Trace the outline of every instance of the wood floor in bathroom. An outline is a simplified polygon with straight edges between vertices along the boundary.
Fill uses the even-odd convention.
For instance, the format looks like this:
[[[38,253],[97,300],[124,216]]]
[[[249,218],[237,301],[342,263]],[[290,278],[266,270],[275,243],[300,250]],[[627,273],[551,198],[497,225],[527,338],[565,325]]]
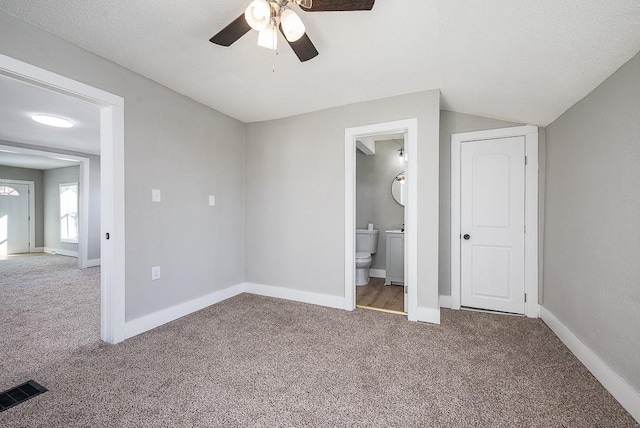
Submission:
[[[358,305],[403,312],[404,308],[404,287],[397,285],[384,285],[384,278],[371,278],[370,282],[365,286],[360,286],[356,287],[356,304]]]

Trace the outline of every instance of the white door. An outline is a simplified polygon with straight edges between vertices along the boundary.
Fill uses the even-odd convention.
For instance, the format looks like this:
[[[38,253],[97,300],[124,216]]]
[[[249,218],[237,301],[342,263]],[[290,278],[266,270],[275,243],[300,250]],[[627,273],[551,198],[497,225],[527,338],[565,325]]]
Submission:
[[[29,196],[28,191],[30,187],[26,184],[6,184],[0,183],[0,255],[27,253],[29,252]]]
[[[506,138],[466,142],[461,145],[461,306],[524,314],[525,304],[525,163],[525,137]]]

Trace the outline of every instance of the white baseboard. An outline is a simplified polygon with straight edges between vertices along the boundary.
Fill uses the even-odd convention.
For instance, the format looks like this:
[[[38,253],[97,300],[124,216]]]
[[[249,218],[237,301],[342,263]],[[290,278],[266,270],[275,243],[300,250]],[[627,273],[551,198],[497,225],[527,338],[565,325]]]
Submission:
[[[570,350],[586,367],[591,373],[636,420],[640,423],[640,393],[631,386],[586,345],[565,325],[548,310],[544,306],[540,306],[540,317]]]
[[[98,266],[102,265],[101,264],[101,259],[92,259],[87,261],[85,265],[86,268]]]
[[[42,247],[35,247],[31,253],[42,253],[44,252],[44,248]]]
[[[418,307],[417,309],[416,316],[418,322],[423,322],[435,324],[440,324],[440,310],[438,309]]]
[[[439,307],[442,308],[451,308],[451,296],[449,295],[440,295],[439,298]]]
[[[43,252],[45,253],[54,254],[72,257],[78,257],[78,253],[77,251],[73,251],[67,250],[48,247],[43,247]]]
[[[252,283],[244,283],[244,292],[263,296],[272,297],[294,301],[311,304],[340,309],[345,309],[345,299],[341,296],[335,296],[297,290],[274,286]]]
[[[341,296],[335,296],[255,283],[243,283],[221,290],[217,291],[196,299],[129,321],[125,323],[125,339],[130,338],[197,311],[242,293],[246,293],[317,305],[327,307],[345,310],[345,299]],[[417,308],[417,321],[438,324],[440,323],[440,310],[431,308]]]
[[[242,293],[243,291],[243,285],[239,284],[225,289],[219,290],[193,300],[179,304],[169,308],[129,321],[125,323],[125,338],[127,339],[155,328],[172,321]]]
[[[333,296],[259,284],[251,283],[243,283],[221,290],[217,291],[196,299],[129,321],[125,323],[125,339],[130,338],[217,303],[245,292],[251,294],[261,295],[340,309],[344,309],[344,298],[340,296]]]
[[[369,275],[370,277],[379,278],[386,278],[386,270],[382,269],[369,269]]]

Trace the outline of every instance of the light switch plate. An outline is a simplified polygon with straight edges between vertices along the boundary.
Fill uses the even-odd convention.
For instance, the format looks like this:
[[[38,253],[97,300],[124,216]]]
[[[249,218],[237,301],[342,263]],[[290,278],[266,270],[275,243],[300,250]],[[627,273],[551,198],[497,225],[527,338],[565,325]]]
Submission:
[[[156,267],[152,267],[152,280],[159,280],[161,276],[160,271],[160,266],[154,266]]]
[[[209,206],[215,206],[215,195],[209,195]]]
[[[152,189],[152,202],[157,202],[157,203],[161,202],[161,191],[158,189]]]

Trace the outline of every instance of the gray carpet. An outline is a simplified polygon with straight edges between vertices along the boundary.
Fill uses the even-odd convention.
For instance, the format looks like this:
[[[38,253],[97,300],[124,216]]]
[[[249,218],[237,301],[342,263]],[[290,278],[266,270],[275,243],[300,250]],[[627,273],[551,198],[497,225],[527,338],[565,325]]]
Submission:
[[[77,269],[77,258],[38,253],[28,256],[12,257],[0,262],[0,390],[4,390],[5,385],[18,382],[37,369],[66,359],[83,347],[96,347],[100,344],[99,337],[100,273],[99,268]]]
[[[65,329],[41,320],[27,321],[33,314],[13,308],[29,299],[9,291],[19,302],[6,301],[7,280],[1,263],[2,323],[7,322],[6,309],[19,318],[12,325],[17,332],[3,324],[0,357],[19,365],[5,365],[0,375],[0,390],[31,377],[51,390],[0,415],[0,427],[161,427],[168,426],[237,427],[336,426],[399,427],[633,427],[638,425],[576,359],[540,320],[460,311],[443,311],[442,326],[409,323],[400,316],[361,310],[349,312],[249,295],[238,296],[115,346],[97,344],[97,306],[97,290],[87,291],[87,284],[97,289],[95,272],[42,273],[40,284],[47,277],[57,280],[49,285],[56,293],[55,302],[76,307],[75,323],[68,317],[67,350],[51,351],[48,346],[58,347],[56,335]],[[46,352],[34,364],[6,345]],[[32,297],[45,291],[32,292],[26,282],[22,285]],[[55,325],[60,314],[50,310]],[[81,335],[73,345],[73,331]],[[85,337],[91,330],[95,340]]]

